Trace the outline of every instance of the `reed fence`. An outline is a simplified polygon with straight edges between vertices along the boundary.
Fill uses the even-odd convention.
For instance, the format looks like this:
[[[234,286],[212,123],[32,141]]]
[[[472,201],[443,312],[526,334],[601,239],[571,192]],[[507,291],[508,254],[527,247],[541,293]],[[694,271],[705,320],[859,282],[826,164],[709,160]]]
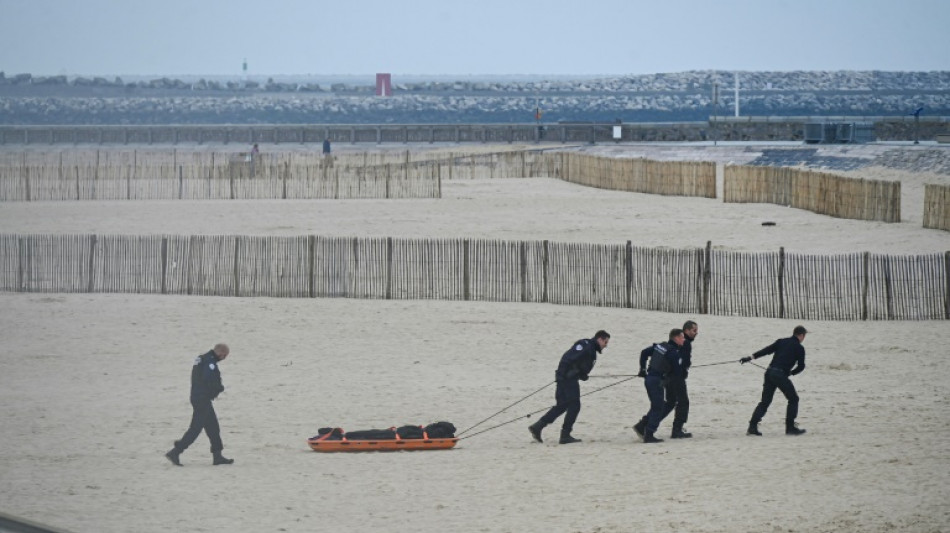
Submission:
[[[354,198],[441,198],[441,180],[550,177],[590,186],[615,190],[672,195],[715,197],[715,167],[714,163],[672,162],[598,157],[566,152],[551,153],[535,149],[492,153],[386,152],[348,154],[325,157],[319,154],[286,152],[272,154],[175,152],[106,151],[0,154],[0,201],[179,199],[331,199]]]
[[[461,239],[348,238],[315,236],[49,235],[4,234],[0,236],[0,291],[22,292],[140,293],[254,297],[336,297],[389,299],[426,299],[548,303],[581,306],[618,307],[683,313],[818,320],[897,320],[950,319],[950,253],[899,256],[865,253],[834,255],[732,252],[701,248],[675,250],[624,245]]]
[[[900,182],[896,182],[850,178],[812,171],[783,167],[772,167],[729,165],[724,168],[724,201],[739,203],[769,203],[793,207],[840,218],[889,222],[900,222]]]
[[[665,195],[694,196],[709,198],[716,198],[716,164],[711,162],[663,162],[637,158],[608,158],[582,154],[562,153],[561,170],[560,179],[574,183],[605,189]]]
[[[411,161],[404,157],[390,158],[380,154],[343,157],[304,157],[276,154],[251,156],[243,153],[226,154],[185,152],[97,152],[92,153],[22,154],[17,158],[0,159],[0,201],[98,200],[207,199],[329,199],[354,198],[440,198],[439,166],[426,161]]]
[[[939,229],[950,231],[950,186],[930,184],[925,184],[925,192],[923,218],[923,228]]]

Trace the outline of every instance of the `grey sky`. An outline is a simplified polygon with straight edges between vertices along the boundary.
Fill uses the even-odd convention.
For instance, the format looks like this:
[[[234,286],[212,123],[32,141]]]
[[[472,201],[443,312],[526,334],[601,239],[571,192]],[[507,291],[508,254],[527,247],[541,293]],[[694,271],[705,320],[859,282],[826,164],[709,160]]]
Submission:
[[[0,69],[8,75],[26,72],[38,75],[239,75],[245,57],[251,75],[405,74],[458,75],[495,74],[634,74],[699,70],[950,70],[950,0],[585,0],[342,0],[334,2],[319,0],[0,0]]]

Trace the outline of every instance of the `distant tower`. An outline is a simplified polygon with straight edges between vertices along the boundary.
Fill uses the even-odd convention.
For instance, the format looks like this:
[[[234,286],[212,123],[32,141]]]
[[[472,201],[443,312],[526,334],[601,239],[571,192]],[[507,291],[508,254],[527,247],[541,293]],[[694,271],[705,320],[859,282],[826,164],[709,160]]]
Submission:
[[[376,96],[392,96],[391,77],[391,73],[376,73]]]
[[[735,101],[734,103],[735,117],[740,117],[739,94],[739,79],[738,72],[734,72],[734,90],[735,92],[734,97]]]

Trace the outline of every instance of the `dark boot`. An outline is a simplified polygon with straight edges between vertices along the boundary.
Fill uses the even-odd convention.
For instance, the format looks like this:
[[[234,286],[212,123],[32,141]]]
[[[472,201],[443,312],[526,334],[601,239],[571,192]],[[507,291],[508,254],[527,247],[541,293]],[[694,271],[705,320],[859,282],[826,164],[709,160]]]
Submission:
[[[807,432],[806,430],[798,428],[794,422],[788,423],[787,421],[786,428],[786,435],[801,435]]]
[[[747,430],[747,435],[754,436],[762,436],[762,433],[758,431],[757,423],[751,423],[751,421]]]
[[[640,419],[640,421],[633,426],[634,431],[641,440],[644,438],[644,433],[647,421],[646,417]]]
[[[644,434],[643,441],[645,443],[656,443],[663,442],[663,439],[656,438],[653,431],[648,431]]]
[[[229,465],[234,463],[234,459],[226,458],[219,452],[213,452],[213,465]]]
[[[559,440],[559,444],[566,444],[577,443],[582,442],[582,439],[577,439],[573,437],[568,433],[562,431]]]
[[[529,425],[529,430],[534,440],[540,443],[543,443],[541,433],[546,424],[543,421],[539,420],[530,426]]]
[[[173,448],[164,455],[173,465],[178,466],[183,466],[180,461],[179,457],[181,452],[177,448]]]
[[[671,439],[678,439],[691,438],[693,434],[683,431],[682,426],[674,426],[672,430]]]

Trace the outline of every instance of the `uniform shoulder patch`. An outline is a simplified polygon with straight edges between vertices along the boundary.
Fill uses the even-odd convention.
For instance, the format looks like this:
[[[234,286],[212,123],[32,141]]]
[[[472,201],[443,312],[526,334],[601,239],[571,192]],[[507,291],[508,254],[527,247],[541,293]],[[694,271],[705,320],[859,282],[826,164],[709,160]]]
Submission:
[[[215,368],[215,364],[213,363],[209,363],[209,368],[212,370],[216,369]]]

